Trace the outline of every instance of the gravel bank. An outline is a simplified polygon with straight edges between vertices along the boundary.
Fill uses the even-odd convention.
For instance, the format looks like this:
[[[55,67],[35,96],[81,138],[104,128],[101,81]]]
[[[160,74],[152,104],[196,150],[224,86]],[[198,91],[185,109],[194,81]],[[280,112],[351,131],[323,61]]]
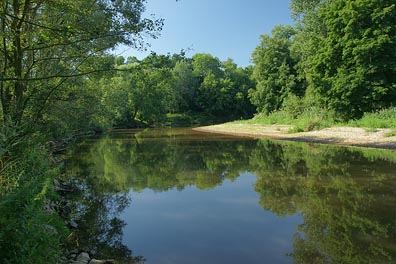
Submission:
[[[362,128],[350,127],[333,127],[315,131],[295,133],[288,133],[289,130],[293,128],[292,126],[282,125],[268,125],[248,124],[228,123],[230,124],[225,124],[193,128],[196,131],[211,133],[228,134],[232,135],[259,138],[267,138],[305,142],[339,145],[377,148],[390,149],[396,149],[396,136],[386,136],[386,134],[391,132],[391,129],[381,129],[371,130]]]

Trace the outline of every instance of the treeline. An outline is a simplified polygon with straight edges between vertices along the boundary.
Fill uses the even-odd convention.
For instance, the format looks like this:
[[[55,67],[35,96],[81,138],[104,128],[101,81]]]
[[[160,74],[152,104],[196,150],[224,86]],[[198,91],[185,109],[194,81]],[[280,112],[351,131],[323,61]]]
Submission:
[[[114,126],[149,126],[163,124],[170,115],[179,114],[183,116],[204,115],[209,119],[221,121],[251,117],[255,111],[266,115],[279,111],[287,111],[295,118],[307,112],[314,113],[323,112],[332,119],[342,121],[359,118],[365,113],[393,106],[396,99],[396,5],[393,0],[291,0],[291,8],[297,25],[275,27],[271,35],[263,35],[260,45],[253,51],[254,66],[239,68],[232,60],[222,61],[209,54],[197,54],[188,59],[183,53],[171,55],[152,54],[142,60],[110,56],[109,51],[122,44],[137,48],[144,47],[143,36],[157,37],[164,22],[160,19],[142,17],[146,2],[142,0],[108,1],[61,0],[53,1],[4,0],[0,4],[0,205],[0,263],[27,263],[56,262],[61,245],[59,233],[47,231],[61,224],[56,216],[51,217],[43,209],[47,197],[51,194],[51,179],[58,173],[53,170],[46,142],[90,130],[100,130]]]
[[[255,87],[255,82],[252,77],[253,67],[249,66],[245,68],[238,67],[231,59],[222,62],[218,58],[206,53],[195,54],[189,59],[182,50],[180,54],[164,55],[152,53],[141,61],[134,57],[125,57],[104,54],[94,60],[95,65],[92,73],[74,76],[65,80],[68,84],[58,90],[54,90],[47,102],[37,102],[33,109],[24,109],[25,115],[34,116],[37,108],[41,109],[40,117],[36,117],[34,125],[31,119],[22,121],[33,127],[49,138],[60,138],[86,131],[103,131],[112,127],[125,128],[162,126],[172,121],[179,122],[183,125],[188,126],[202,122],[223,122],[231,120],[251,118],[255,110],[248,97],[248,91]]]
[[[361,118],[364,113],[395,106],[396,94],[396,5],[393,0],[316,0],[312,1],[300,0],[291,0],[292,13],[296,21],[295,26],[276,26],[273,30],[271,35],[262,35],[260,45],[253,51],[253,61],[255,65],[253,74],[258,86],[249,94],[252,102],[260,113],[268,114],[280,110],[284,110],[297,117],[305,111],[319,112],[325,111],[328,117],[338,121],[344,121]]]
[[[98,108],[96,113],[101,119],[99,124],[106,127],[115,126],[132,127],[138,125],[154,125],[163,124],[168,116],[174,114],[188,114],[196,113],[205,115],[208,119],[224,121],[234,119],[248,118],[253,115],[254,109],[248,98],[248,91],[256,85],[251,77],[252,67],[240,68],[230,59],[222,62],[217,58],[209,54],[204,53],[196,54],[191,58],[186,57],[183,51],[179,54],[163,55],[152,53],[141,61],[132,56],[126,59],[121,56],[113,58],[115,64],[113,72],[96,77],[88,78],[87,85],[94,87]]]

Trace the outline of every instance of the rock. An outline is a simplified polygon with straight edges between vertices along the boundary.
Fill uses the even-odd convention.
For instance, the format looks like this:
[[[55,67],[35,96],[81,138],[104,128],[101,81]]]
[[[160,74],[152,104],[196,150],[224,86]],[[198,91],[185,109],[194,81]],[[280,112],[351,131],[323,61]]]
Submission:
[[[73,220],[68,223],[69,227],[73,229],[77,229],[78,228],[78,224],[74,221]]]
[[[92,249],[91,249],[86,252],[88,252],[90,256],[95,256],[97,254],[96,250]]]
[[[99,260],[93,259],[88,263],[91,264],[105,264],[105,261],[103,260]]]
[[[99,260],[93,259],[88,263],[91,264],[114,264],[116,263],[115,260]]]
[[[88,264],[90,260],[90,257],[88,253],[84,252],[83,252],[78,255],[75,263],[78,264]]]

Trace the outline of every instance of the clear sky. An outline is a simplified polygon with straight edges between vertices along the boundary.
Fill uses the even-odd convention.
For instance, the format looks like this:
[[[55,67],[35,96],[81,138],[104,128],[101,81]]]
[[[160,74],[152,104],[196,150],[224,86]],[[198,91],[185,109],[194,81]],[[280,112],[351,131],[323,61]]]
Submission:
[[[125,57],[132,56],[142,59],[151,51],[161,54],[174,53],[179,53],[182,49],[186,51],[189,58],[196,53],[209,53],[223,61],[229,58],[233,59],[238,65],[244,67],[250,64],[251,54],[254,49],[260,42],[260,34],[270,34],[273,27],[278,24],[293,24],[290,14],[290,0],[181,0],[177,2],[173,0],[147,0],[146,15],[153,14],[164,19],[165,24],[159,38],[155,40],[147,39],[151,45],[146,52],[141,52],[125,47],[118,47],[116,53]]]

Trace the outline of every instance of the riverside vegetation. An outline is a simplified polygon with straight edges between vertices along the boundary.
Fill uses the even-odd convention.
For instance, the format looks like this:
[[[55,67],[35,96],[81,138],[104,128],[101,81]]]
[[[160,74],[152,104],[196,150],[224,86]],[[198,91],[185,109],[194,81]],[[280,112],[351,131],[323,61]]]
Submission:
[[[255,117],[253,122],[294,124],[297,131],[314,129],[339,123],[365,127],[395,127],[396,74],[396,5],[393,0],[317,0],[313,1],[291,0],[291,9],[296,25],[276,26],[270,35],[262,35],[260,45],[251,53],[254,65],[240,68],[231,60],[221,61],[210,54],[200,53],[188,58],[185,53],[161,55],[153,53],[144,59],[116,57],[110,53],[119,43],[142,49],[146,44],[142,35],[157,38],[164,22],[160,19],[143,17],[146,0],[107,1],[100,0],[93,3],[81,0],[38,1],[26,0],[5,0],[0,3],[0,107],[0,263],[55,263],[66,247],[69,233],[62,219],[46,205],[58,195],[53,189],[53,179],[61,174],[56,161],[52,156],[49,142],[87,131],[102,131],[112,127],[128,127],[159,126],[167,124],[192,125]]]

